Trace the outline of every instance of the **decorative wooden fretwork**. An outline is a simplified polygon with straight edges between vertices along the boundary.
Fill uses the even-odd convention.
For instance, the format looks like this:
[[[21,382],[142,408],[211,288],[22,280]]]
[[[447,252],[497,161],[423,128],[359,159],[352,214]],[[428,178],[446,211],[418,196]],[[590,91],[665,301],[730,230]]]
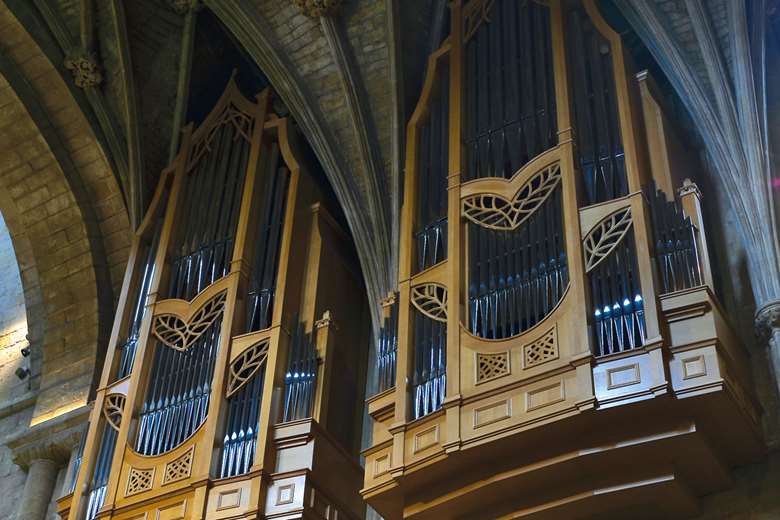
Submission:
[[[430,318],[437,321],[446,323],[447,317],[447,289],[443,286],[433,283],[428,283],[412,287],[412,292],[411,299],[412,303],[421,313]]]
[[[586,264],[586,272],[590,272],[618,246],[630,228],[632,223],[631,207],[625,207],[605,218],[593,229],[588,234],[583,241]]]
[[[163,485],[185,479],[189,477],[191,473],[194,449],[194,446],[176,459],[166,464],[162,482]]]
[[[146,491],[151,490],[153,486],[154,472],[154,468],[144,469],[131,467],[129,473],[126,487],[125,496],[129,496]]]
[[[478,384],[504,376],[511,374],[509,352],[501,352],[499,353],[476,353],[477,366],[476,377],[476,384]]]
[[[187,322],[175,314],[161,314],[155,317],[153,328],[153,335],[165,345],[171,348],[182,351],[187,350],[198,338],[219,316],[224,308],[226,297],[226,291],[222,291],[206,302]]]
[[[463,12],[463,22],[464,42],[468,42],[483,22],[489,23],[491,20],[489,16],[495,0],[472,0],[465,5]]]
[[[264,339],[244,351],[231,363],[226,394],[226,397],[229,398],[241,389],[260,369],[266,363],[270,343],[270,339]]]
[[[244,138],[248,143],[251,139],[253,124],[253,120],[252,116],[244,112],[232,103],[228,103],[209,130],[200,140],[193,144],[190,160],[188,164],[188,170],[192,170],[204,154],[212,150],[212,142],[222,126],[228,124],[232,125],[234,129],[234,134],[233,139]]]
[[[123,394],[107,394],[103,404],[103,413],[109,425],[113,428],[118,431],[120,427],[126,398]]]
[[[507,231],[516,229],[542,205],[559,183],[561,179],[560,167],[557,163],[549,166],[533,176],[520,188],[511,201],[499,195],[493,194],[477,194],[463,200],[463,212],[465,217],[476,224],[489,229]]]
[[[553,327],[539,338],[523,347],[523,362],[524,368],[529,368],[558,358],[559,354],[558,351],[557,332],[555,327]]]

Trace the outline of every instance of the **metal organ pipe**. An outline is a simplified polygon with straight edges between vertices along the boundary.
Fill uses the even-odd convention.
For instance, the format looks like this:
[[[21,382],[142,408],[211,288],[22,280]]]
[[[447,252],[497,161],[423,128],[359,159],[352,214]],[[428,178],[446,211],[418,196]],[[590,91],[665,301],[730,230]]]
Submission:
[[[224,122],[203,138],[206,152],[195,158],[182,194],[182,230],[170,248],[178,253],[171,265],[171,273],[168,297],[190,300],[209,285],[229,273],[249,151],[247,137],[237,125],[242,123],[226,118]],[[156,455],[173,449],[191,435],[203,422],[207,413],[215,361],[218,350],[222,319],[220,315],[186,350],[180,351],[157,342],[151,375],[139,420],[139,432],[136,441],[136,450],[145,455]]]
[[[247,311],[247,332],[262,330],[271,326],[282,236],[290,175],[288,170],[281,164],[278,144],[273,143],[268,151],[269,159],[265,164],[264,170],[258,173],[261,206],[257,228],[254,263],[250,278]],[[220,479],[247,473],[253,464],[258,431],[265,367],[263,365],[242,388],[228,399],[228,410],[220,463]]]
[[[86,519],[91,520],[95,518],[98,511],[104,503],[107,485],[117,438],[117,431],[105,423],[100,442],[100,446],[92,473],[91,477],[88,483],[88,491],[86,513]]]
[[[556,306],[564,294],[569,282],[567,259],[564,243],[562,219],[561,187],[557,186],[545,202],[522,224],[517,229],[510,231],[491,230],[473,223],[469,224],[469,330],[476,336],[487,339],[501,339],[515,336],[529,329],[546,317]]]
[[[296,318],[297,325],[292,335],[290,351],[288,358],[288,366],[284,381],[285,385],[282,416],[282,423],[310,417],[312,412],[319,360],[316,347],[310,334],[305,332],[303,323],[299,323]]]
[[[567,53],[572,73],[572,86],[574,105],[575,134],[577,142],[578,161],[585,187],[586,204],[594,204],[626,195],[628,191],[624,153],[618,117],[618,109],[613,68],[611,47],[608,40],[599,34],[585,11],[580,7],[575,7],[566,15]]]
[[[383,324],[380,330],[377,358],[377,392],[382,392],[395,386],[397,358],[398,340],[397,327],[398,329],[398,303],[397,300],[391,304],[389,316],[385,317]]]
[[[434,86],[429,117],[421,126],[420,133],[418,164],[418,183],[417,230],[415,234],[417,251],[417,270],[422,271],[444,260],[447,254],[447,195],[449,112],[449,94],[448,87],[449,67],[443,64]]]
[[[475,33],[467,37],[465,48],[465,96],[466,118],[465,135],[466,165],[464,180],[491,177],[509,178],[534,157],[557,144],[557,128],[549,8],[533,1],[496,0],[490,9],[490,23],[481,23]]]
[[[596,352],[597,356],[613,354],[642,346],[646,339],[645,328],[644,303],[640,286],[633,233],[631,229],[616,248],[598,265],[589,274],[591,289],[591,300],[593,316],[593,328]]]
[[[696,235],[697,231],[690,218],[684,214],[679,200],[668,201],[665,194],[652,183],[649,187],[644,190],[649,203],[655,246],[654,252],[656,267],[659,272],[662,292],[667,293],[694,287],[702,284],[702,279]]]
[[[274,143],[270,150],[268,166],[262,176],[263,184],[261,214],[257,226],[257,247],[254,257],[254,266],[251,276],[249,298],[247,310],[247,333],[268,328],[271,324],[276,283],[278,271],[280,250],[289,181],[289,171],[279,164],[280,160],[278,145]]]

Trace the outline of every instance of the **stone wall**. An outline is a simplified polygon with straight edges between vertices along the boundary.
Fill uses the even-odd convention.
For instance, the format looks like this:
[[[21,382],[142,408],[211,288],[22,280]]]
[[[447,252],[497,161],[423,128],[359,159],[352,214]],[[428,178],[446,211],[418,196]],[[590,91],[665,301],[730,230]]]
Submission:
[[[27,429],[32,412],[32,402],[29,398],[25,409],[25,396],[28,392],[29,378],[23,381],[19,380],[13,372],[21,366],[26,366],[26,361],[20,353],[21,347],[26,346],[27,322],[23,292],[19,270],[10,236],[3,219],[0,214],[0,438],[4,438]],[[0,520],[11,519],[16,516],[16,509],[10,506],[20,497],[26,476],[24,471],[13,462],[11,450],[0,444],[0,507]],[[14,411],[20,407],[24,408],[20,411]]]

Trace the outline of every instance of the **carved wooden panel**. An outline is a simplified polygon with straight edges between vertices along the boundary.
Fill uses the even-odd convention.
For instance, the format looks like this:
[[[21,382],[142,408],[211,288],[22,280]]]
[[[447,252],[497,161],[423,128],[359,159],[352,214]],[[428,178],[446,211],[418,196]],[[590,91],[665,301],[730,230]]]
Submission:
[[[627,207],[617,211],[604,219],[590,231],[583,241],[586,264],[586,272],[590,272],[618,246],[627,233],[631,226],[632,222],[631,207]]]
[[[558,348],[557,335],[556,328],[554,327],[539,338],[523,347],[523,362],[525,368],[529,368],[557,358],[559,357]]]
[[[166,464],[162,482],[163,485],[173,482],[188,478],[191,473],[193,459],[194,447],[193,446],[178,458]]]
[[[103,405],[103,413],[109,425],[113,428],[118,431],[120,427],[125,403],[126,399],[124,395],[117,393],[106,395]]]
[[[129,473],[126,487],[125,496],[129,496],[146,491],[151,490],[152,488],[154,476],[154,468],[144,469],[131,467]]]
[[[507,231],[516,229],[540,207],[558,185],[561,179],[560,166],[556,163],[545,168],[530,178],[517,192],[511,201],[499,195],[489,193],[473,195],[463,200],[463,215],[469,220],[483,227],[490,229]]]
[[[433,283],[428,283],[412,287],[411,302],[424,315],[434,320],[441,322],[446,322],[447,318],[447,290],[444,286]]]
[[[509,352],[501,352],[499,353],[477,353],[477,363],[476,384],[478,384],[504,376],[511,374],[510,365],[510,359]]]
[[[242,352],[231,364],[226,393],[226,397],[230,397],[243,387],[259,370],[265,364],[267,357],[270,343],[270,339],[264,339]]]
[[[490,22],[490,12],[495,0],[472,0],[467,3],[463,9],[463,37],[464,43],[470,40],[482,23],[486,22]]]
[[[153,335],[165,345],[180,351],[187,350],[200,336],[220,315],[224,307],[227,295],[226,291],[222,291],[206,302],[188,321],[174,314],[161,314],[155,317],[153,328]]]
[[[212,147],[212,142],[219,129],[225,124],[229,124],[233,126],[235,132],[234,139],[242,138],[249,142],[251,139],[253,120],[252,116],[244,112],[232,103],[228,103],[207,133],[198,141],[193,144],[190,161],[188,165],[188,170],[191,170],[198,162],[204,154],[211,151]]]

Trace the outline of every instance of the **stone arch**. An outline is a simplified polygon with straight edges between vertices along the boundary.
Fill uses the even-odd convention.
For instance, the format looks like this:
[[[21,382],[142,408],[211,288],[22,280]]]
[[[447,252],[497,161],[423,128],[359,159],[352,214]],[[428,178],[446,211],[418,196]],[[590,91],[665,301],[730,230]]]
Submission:
[[[6,219],[21,271],[30,328],[31,349],[34,354],[33,375],[37,396],[32,423],[37,424],[85,404],[100,368],[113,317],[113,310],[128,254],[131,235],[124,199],[104,153],[59,71],[50,61],[5,5],[0,4],[0,194],[0,210]]]

